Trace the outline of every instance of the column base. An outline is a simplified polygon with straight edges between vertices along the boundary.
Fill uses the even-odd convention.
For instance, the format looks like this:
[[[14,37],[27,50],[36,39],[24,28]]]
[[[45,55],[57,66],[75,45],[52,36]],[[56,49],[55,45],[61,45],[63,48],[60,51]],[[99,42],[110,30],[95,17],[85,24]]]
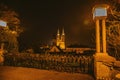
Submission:
[[[115,62],[117,60],[113,57],[108,55],[108,53],[95,53],[94,57],[96,61],[109,62]]]
[[[113,65],[113,63],[117,60],[115,58],[110,56],[106,53],[96,53],[94,56],[94,75],[96,79],[97,80],[111,80],[111,68]]]

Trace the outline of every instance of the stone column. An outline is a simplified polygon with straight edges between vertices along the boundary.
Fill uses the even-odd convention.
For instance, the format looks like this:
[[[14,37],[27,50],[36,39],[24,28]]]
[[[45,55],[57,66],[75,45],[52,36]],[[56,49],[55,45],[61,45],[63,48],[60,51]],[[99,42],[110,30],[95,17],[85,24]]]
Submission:
[[[103,53],[106,53],[106,30],[105,19],[103,19],[102,22],[102,41],[103,49]]]
[[[100,28],[99,23],[99,19],[96,19],[96,52],[99,53],[100,53]]]

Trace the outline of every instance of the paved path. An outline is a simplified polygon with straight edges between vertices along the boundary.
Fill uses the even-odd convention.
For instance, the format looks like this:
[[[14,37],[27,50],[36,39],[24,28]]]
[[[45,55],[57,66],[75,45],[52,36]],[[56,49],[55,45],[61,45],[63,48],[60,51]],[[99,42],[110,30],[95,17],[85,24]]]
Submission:
[[[43,70],[30,68],[16,67],[2,66],[0,66],[0,80],[93,80],[93,79],[90,75],[84,74],[80,74],[76,73],[72,74],[72,73],[59,72],[53,71]]]

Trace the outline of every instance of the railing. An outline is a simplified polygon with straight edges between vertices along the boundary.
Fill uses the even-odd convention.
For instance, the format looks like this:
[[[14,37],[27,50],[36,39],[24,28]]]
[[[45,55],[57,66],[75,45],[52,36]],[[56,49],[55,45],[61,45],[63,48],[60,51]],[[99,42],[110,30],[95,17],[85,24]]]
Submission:
[[[63,54],[65,55],[55,54],[34,54],[23,53],[19,54],[8,54],[3,57],[5,58],[4,65],[11,66],[16,66],[27,67],[36,68],[43,69],[52,70],[64,72],[77,73],[84,73],[93,74],[93,68],[94,70],[93,62],[94,64],[93,56],[91,55],[67,55]]]

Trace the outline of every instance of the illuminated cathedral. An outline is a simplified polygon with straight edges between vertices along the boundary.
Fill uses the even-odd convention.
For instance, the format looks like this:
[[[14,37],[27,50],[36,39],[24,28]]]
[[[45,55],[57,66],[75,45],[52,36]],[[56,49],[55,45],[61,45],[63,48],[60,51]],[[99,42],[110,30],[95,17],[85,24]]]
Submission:
[[[65,45],[65,33],[63,28],[62,33],[61,35],[59,30],[59,28],[57,32],[56,42],[56,46],[57,46],[61,49],[65,49],[66,48]]]
[[[56,44],[54,45],[50,48],[49,52],[73,52],[80,53],[84,53],[84,51],[93,50],[91,48],[85,47],[76,47],[78,46],[70,47],[66,47],[65,42],[65,33],[63,28],[61,34],[59,28],[56,35],[56,38],[54,43]]]

